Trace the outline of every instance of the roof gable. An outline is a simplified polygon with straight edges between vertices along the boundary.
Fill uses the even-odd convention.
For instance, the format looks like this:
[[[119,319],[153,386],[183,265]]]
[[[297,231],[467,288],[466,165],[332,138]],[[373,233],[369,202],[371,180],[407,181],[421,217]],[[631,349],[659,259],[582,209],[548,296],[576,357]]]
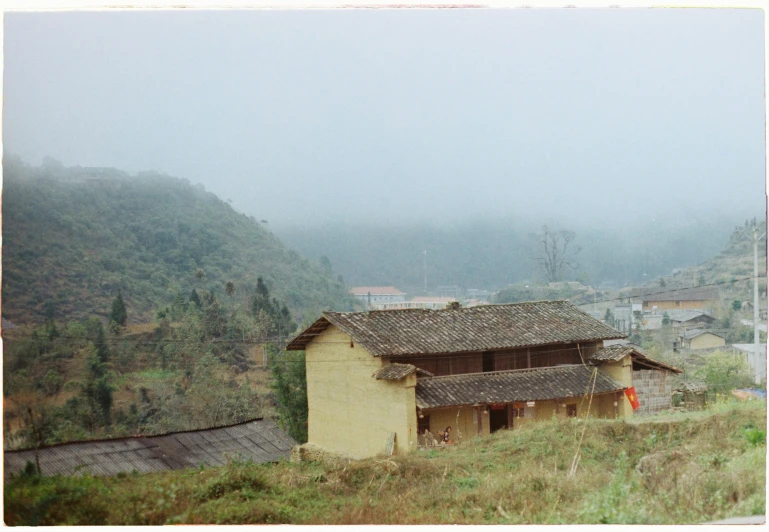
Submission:
[[[566,301],[541,301],[504,305],[491,305],[466,308],[439,310],[405,309],[351,313],[325,312],[321,318],[287,345],[289,350],[300,350],[305,348],[317,334],[331,323],[353,338],[374,356],[394,356],[418,354],[441,354],[463,352],[478,352],[490,350],[541,345],[624,338],[624,334],[591,317]]]

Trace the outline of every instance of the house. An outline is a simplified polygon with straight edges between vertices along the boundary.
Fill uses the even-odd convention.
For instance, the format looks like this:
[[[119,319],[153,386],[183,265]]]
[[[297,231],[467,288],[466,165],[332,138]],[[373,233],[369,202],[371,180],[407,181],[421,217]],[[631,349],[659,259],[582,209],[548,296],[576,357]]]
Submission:
[[[192,431],[177,432],[153,436],[140,436],[64,443],[36,449],[4,450],[4,475],[17,474],[25,469],[27,462],[35,463],[38,458],[41,475],[76,475],[113,476],[121,473],[162,471],[198,467],[202,464],[210,466],[222,466],[232,459],[252,460],[256,463],[275,462],[289,457],[291,449],[297,443],[279,428],[274,421],[259,418],[232,425]]]
[[[701,329],[694,329],[690,330],[685,330],[678,338],[679,344],[682,348],[692,350],[704,349],[721,347],[726,345],[725,337],[709,331]]]
[[[420,296],[419,297],[415,297],[408,301],[381,303],[372,305],[372,310],[412,309],[429,309],[434,310],[446,308],[449,303],[456,302],[457,300],[451,297],[442,297]]]
[[[759,384],[767,379],[767,343],[758,343],[758,352],[756,352],[756,344],[733,344],[731,347],[741,354],[744,355],[748,363],[751,368],[755,383]]]
[[[714,317],[703,311],[697,310],[682,310],[678,311],[669,311],[668,314],[672,328],[679,328],[684,327],[691,328],[691,327],[704,328],[711,327],[716,320]]]
[[[405,293],[392,286],[379,287],[368,286],[362,287],[354,287],[349,290],[351,294],[368,308],[372,308],[374,305],[386,303],[401,302],[405,301]]]
[[[624,335],[565,301],[542,301],[504,305],[493,305],[437,310],[394,310],[348,313],[326,312],[288,344],[287,349],[306,351],[309,442],[327,450],[358,458],[378,455],[390,441],[396,453],[412,452],[425,430],[435,434],[451,425],[454,440],[462,440],[554,416],[584,416],[589,404],[583,399],[588,391],[593,395],[590,408],[591,416],[611,417],[632,415],[632,407],[624,392],[633,385],[638,371],[675,372],[681,371],[647,358],[634,346],[604,347],[603,341],[623,339]],[[649,386],[645,397],[639,392],[642,404],[648,400],[655,387]]]
[[[681,288],[677,288],[660,291],[657,289],[650,288],[643,290],[648,293],[638,295],[642,301],[642,307],[644,311],[659,310],[657,311],[672,310],[685,310],[683,309],[698,310],[711,309],[719,301],[719,295],[718,290],[714,287],[701,287]]]

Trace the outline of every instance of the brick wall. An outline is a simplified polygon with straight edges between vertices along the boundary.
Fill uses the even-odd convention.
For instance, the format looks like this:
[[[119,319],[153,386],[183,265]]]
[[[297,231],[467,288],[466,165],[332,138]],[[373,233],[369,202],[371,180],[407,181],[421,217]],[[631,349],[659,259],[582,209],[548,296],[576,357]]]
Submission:
[[[672,383],[672,378],[668,371],[650,370],[632,371],[633,379],[633,383],[640,402],[640,406],[634,413],[634,415],[646,415],[656,413],[671,407]]]

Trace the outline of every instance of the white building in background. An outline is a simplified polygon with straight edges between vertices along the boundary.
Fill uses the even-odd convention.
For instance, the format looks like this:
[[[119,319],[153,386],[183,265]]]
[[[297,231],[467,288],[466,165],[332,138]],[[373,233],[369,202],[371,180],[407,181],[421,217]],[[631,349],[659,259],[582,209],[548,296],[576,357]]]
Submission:
[[[747,361],[753,371],[754,381],[759,384],[767,379],[767,344],[758,344],[759,348],[759,352],[756,356],[755,348],[755,344],[744,344],[732,344],[732,347],[745,355]]]
[[[437,297],[419,296],[408,301],[396,302],[391,302],[373,305],[373,308],[379,310],[406,309],[418,309],[441,310],[446,308],[449,303],[456,302],[457,299],[450,297]]]
[[[378,287],[374,286],[366,286],[362,287],[353,287],[350,291],[351,294],[369,308],[375,308],[379,305],[390,303],[397,303],[405,301],[406,294],[393,286]]]

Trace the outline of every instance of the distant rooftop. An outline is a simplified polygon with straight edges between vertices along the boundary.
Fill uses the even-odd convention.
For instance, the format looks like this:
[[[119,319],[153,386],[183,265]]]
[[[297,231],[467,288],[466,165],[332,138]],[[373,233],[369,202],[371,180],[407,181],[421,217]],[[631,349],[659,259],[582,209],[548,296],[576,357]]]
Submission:
[[[404,295],[406,294],[393,286],[378,287],[374,286],[365,286],[363,287],[354,287],[350,289],[350,293],[357,296],[365,296],[369,294],[369,292],[372,296],[381,295]]]

